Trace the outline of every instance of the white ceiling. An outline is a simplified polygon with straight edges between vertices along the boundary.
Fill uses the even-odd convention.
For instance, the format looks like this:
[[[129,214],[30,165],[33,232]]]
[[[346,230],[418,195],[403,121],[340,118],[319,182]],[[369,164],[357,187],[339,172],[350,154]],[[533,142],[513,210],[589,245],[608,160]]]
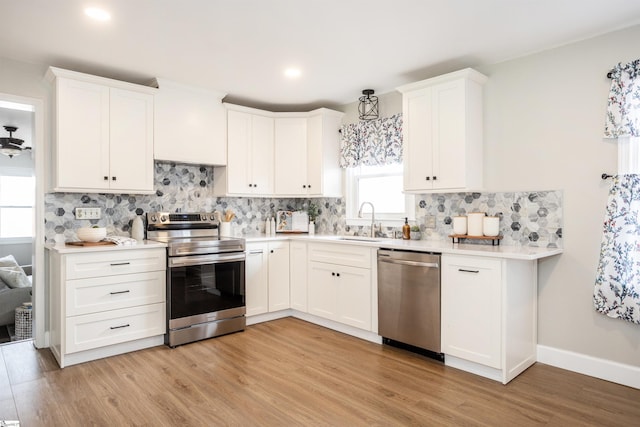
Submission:
[[[640,1],[634,0],[181,0],[0,0],[2,27],[0,34],[0,56],[35,63],[49,65],[140,83],[159,77],[227,92],[227,101],[278,111],[311,109],[320,106],[334,107],[355,101],[363,89],[370,88],[381,94],[393,90],[396,86],[462,68],[498,62],[640,23]],[[112,20],[107,23],[92,22],[83,15],[83,7],[100,5],[111,12]],[[283,69],[293,65],[302,68],[302,76],[296,80],[285,79]]]

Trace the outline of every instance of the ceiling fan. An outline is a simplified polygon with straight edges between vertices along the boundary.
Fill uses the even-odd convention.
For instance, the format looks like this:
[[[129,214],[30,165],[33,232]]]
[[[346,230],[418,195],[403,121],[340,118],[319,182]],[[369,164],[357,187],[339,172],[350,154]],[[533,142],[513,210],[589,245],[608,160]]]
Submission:
[[[24,140],[16,138],[13,138],[12,134],[19,129],[14,126],[7,126],[9,125],[3,127],[9,133],[9,137],[0,137],[0,153],[12,158],[13,156],[21,154],[25,150],[31,150],[31,147],[22,147]]]

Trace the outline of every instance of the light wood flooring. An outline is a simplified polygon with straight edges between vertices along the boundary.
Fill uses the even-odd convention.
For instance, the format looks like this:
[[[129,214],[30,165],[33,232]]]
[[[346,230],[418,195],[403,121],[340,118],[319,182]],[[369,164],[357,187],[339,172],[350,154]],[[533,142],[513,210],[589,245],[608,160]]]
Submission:
[[[630,388],[536,363],[507,386],[448,367],[438,362],[400,350],[367,342],[292,318],[288,318],[252,326],[243,332],[170,349],[163,346],[60,369],[48,349],[37,350],[28,342],[0,346],[0,420],[20,420],[21,426],[193,426],[363,426],[450,425],[519,426],[538,425],[561,426],[640,426],[640,390]]]

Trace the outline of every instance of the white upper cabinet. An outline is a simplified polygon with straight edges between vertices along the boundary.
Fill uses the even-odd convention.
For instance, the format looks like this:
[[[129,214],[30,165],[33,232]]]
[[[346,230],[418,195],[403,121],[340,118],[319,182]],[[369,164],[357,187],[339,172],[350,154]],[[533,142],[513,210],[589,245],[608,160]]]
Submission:
[[[343,113],[325,109],[320,109],[307,113],[276,113],[228,104],[223,104],[228,108],[227,135],[227,167],[214,167],[214,194],[218,196],[227,195],[237,195],[306,197],[311,196],[340,197],[342,193],[342,172],[338,165],[339,149],[339,133],[340,123]]]
[[[50,67],[46,77],[55,82],[55,133],[52,163],[52,177],[53,191],[70,192],[153,193],[153,121],[154,93],[156,89]]]
[[[222,103],[223,93],[173,82],[165,79],[156,78],[155,83],[158,87],[158,91],[155,95],[154,124],[155,139],[154,144],[154,159],[159,160],[194,164],[217,165],[226,165],[227,161],[226,126],[227,126],[226,111]]]
[[[277,196],[309,196],[342,197],[342,172],[338,165],[339,151],[339,132],[340,124],[343,113],[326,109],[319,109],[308,113],[300,113],[304,116],[276,118],[275,157],[275,191]],[[294,113],[281,113],[286,116]]]
[[[273,182],[274,118],[258,114],[258,110],[224,104],[227,108],[227,167],[214,167],[214,194],[219,196],[226,195],[268,195],[273,194]]]
[[[471,68],[459,71],[397,88],[403,95],[403,121],[404,190],[408,192],[466,190],[478,190],[482,188],[482,166],[483,162],[482,135],[482,86],[488,78]]]
[[[307,117],[284,117],[286,118],[275,118],[275,166],[274,170],[275,182],[275,193],[279,195],[306,195],[310,192],[307,171]]]

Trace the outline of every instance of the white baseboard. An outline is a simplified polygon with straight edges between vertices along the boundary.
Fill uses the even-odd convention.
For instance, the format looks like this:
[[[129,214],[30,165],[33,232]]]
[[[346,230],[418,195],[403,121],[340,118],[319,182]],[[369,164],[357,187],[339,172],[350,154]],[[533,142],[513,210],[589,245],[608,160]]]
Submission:
[[[640,367],[611,361],[573,352],[541,345],[537,345],[537,361],[546,364],[567,370],[613,382],[638,389],[640,389]]]

